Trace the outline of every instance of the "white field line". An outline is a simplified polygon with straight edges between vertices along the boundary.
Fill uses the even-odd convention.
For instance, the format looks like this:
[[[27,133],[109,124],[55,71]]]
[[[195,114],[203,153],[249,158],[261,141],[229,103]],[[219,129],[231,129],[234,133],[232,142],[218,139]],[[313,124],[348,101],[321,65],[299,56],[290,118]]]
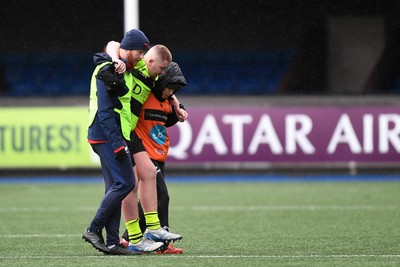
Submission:
[[[307,211],[330,210],[389,210],[393,210],[400,209],[400,206],[391,205],[387,206],[382,206],[360,205],[349,206],[343,205],[345,206],[339,205],[330,206],[312,205],[294,205],[284,206],[286,205],[281,206],[277,205],[278,206],[271,206],[267,205],[265,206],[196,206],[192,207],[193,210],[202,211],[284,211],[288,210],[295,211],[301,211],[303,210]]]
[[[0,207],[0,212],[50,212],[48,213],[55,212],[59,212],[63,211],[64,212],[66,211],[65,207],[46,207],[37,206],[33,207]],[[96,211],[97,207],[76,207],[71,209],[71,210],[84,211]]]
[[[371,254],[372,255],[364,254],[355,254],[349,255],[343,254],[345,255],[164,255],[163,258],[165,257],[171,259],[194,258],[204,258],[208,259],[213,258],[245,258],[249,259],[253,258],[255,259],[259,258],[274,259],[296,259],[319,258],[323,259],[336,258],[400,258],[400,254],[375,254],[377,255]],[[82,258],[105,259],[112,259],[119,256],[103,256],[105,255],[97,256],[84,256],[76,255],[64,256],[58,255],[50,256],[0,256],[0,259],[6,259],[10,260],[17,259],[25,260],[44,259],[78,259]],[[139,257],[138,255],[133,257]]]
[[[323,210],[341,211],[352,210],[350,211],[359,210],[368,210],[374,211],[381,210],[400,210],[400,206],[394,205],[385,205],[381,206],[377,205],[329,205],[325,206],[321,205],[269,205],[247,206],[219,206],[192,206],[188,207],[182,206],[172,206],[170,210],[175,210],[182,211],[186,210],[199,211],[233,211],[231,212],[240,211],[285,211],[289,210],[294,211],[319,211],[317,210],[325,211]],[[65,212],[65,207],[18,207],[0,207],[0,212],[51,212]],[[98,207],[77,207],[70,209],[73,211],[96,211]]]
[[[80,237],[80,235],[74,234],[0,234],[0,238],[65,238],[74,237],[72,238]]]
[[[259,258],[274,259],[296,259],[319,258],[327,258],[325,259],[334,258],[400,258],[400,254],[353,254],[349,255],[345,254],[337,254],[333,255],[165,255],[165,257],[178,259],[179,258],[210,258],[242,258],[255,259]],[[34,256],[36,255],[27,256],[23,255],[19,256],[4,256],[0,255],[0,259],[7,260],[13,260],[20,259],[18,260],[53,259],[76,259],[83,258],[104,259],[117,257],[119,256],[103,256],[105,255],[94,256],[62,255],[52,255]],[[69,238],[71,237],[76,238],[80,236],[75,234],[28,234],[24,235],[2,234],[0,238],[24,238],[22,239],[31,238]]]

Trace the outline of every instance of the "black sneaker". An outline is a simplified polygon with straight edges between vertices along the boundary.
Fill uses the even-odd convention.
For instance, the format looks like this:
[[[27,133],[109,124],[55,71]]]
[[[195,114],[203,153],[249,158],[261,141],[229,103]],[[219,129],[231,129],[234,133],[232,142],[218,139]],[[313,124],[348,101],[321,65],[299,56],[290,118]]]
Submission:
[[[91,244],[96,249],[106,254],[110,254],[110,249],[104,244],[104,240],[103,236],[94,232],[90,232],[87,228],[83,233],[82,235],[82,239]]]
[[[112,255],[139,255],[142,253],[134,251],[133,251],[127,248],[121,244],[117,244],[110,248],[109,249],[109,254]]]

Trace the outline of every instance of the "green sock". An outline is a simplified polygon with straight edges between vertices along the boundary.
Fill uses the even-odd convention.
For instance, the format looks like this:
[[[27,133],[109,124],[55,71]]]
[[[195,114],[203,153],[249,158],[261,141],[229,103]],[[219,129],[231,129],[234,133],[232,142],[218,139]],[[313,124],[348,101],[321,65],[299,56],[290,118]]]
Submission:
[[[143,236],[139,224],[139,219],[135,219],[137,220],[132,220],[125,223],[126,228],[128,232],[129,240],[132,244],[135,244],[139,242]]]
[[[158,212],[146,212],[145,214],[144,212],[146,222],[146,226],[151,230],[156,230],[160,228],[161,227],[160,222],[158,216]]]

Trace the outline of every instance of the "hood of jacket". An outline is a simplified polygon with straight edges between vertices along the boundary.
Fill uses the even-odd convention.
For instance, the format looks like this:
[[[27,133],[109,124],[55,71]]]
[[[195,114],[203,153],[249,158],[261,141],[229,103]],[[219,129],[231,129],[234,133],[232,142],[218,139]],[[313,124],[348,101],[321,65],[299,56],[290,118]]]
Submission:
[[[104,52],[99,52],[101,53],[97,53],[93,55],[93,59],[94,63],[96,66],[105,62],[111,62],[112,60],[110,56],[108,56],[108,54]]]
[[[165,73],[160,75],[158,80],[156,82],[155,89],[154,87],[153,92],[157,99],[162,101],[166,99],[162,99],[161,94],[162,96],[162,91],[170,84],[178,84],[182,86],[180,87],[183,87],[187,85],[187,83],[179,66],[176,62],[171,62]]]

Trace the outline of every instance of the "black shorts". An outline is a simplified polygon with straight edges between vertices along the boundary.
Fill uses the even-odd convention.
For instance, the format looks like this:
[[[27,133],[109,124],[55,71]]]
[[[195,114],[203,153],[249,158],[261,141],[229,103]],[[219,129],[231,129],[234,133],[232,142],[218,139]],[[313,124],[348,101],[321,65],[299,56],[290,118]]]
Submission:
[[[130,151],[131,154],[133,155],[140,152],[146,151],[141,139],[137,135],[134,131],[132,131],[130,136],[131,140],[128,143],[128,147]]]

